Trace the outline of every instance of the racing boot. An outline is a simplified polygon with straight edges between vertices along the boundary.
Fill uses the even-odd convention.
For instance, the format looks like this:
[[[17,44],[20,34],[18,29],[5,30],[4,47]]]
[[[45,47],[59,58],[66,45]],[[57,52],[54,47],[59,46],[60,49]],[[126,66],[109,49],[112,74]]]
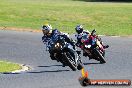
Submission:
[[[62,67],[65,67],[67,65],[64,63],[62,63]]]
[[[105,49],[109,47],[109,45],[104,45],[103,48]]]
[[[53,56],[55,55],[50,54],[50,56],[52,60],[56,60],[57,59]]]
[[[87,55],[88,57],[87,52],[83,51],[83,56],[87,57]]]

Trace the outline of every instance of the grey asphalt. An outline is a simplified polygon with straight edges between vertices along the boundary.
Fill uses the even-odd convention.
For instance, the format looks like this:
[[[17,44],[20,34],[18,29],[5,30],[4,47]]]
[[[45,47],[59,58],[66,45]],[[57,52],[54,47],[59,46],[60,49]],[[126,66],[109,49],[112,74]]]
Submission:
[[[63,67],[60,65],[62,64],[57,62],[50,59],[49,56],[48,52],[45,51],[45,47],[41,41],[42,33],[22,32],[12,31],[0,30],[0,60],[4,60],[17,63],[29,65],[32,69],[32,70],[25,72],[24,72],[17,74],[0,74],[0,88],[81,88],[83,87],[79,84],[78,79],[81,75],[81,71],[75,71],[77,72],[71,71],[72,70],[68,67]],[[86,57],[82,57],[85,69],[89,72],[89,78],[92,79],[128,79],[132,80],[132,37],[101,37],[105,44],[109,44],[110,46],[106,51],[106,55],[105,59],[107,63],[105,64],[99,64],[99,62],[94,60],[90,60]],[[112,87],[101,86],[99,87],[95,86],[90,86],[90,88],[118,88],[114,86]],[[119,88],[131,88],[132,86],[124,87],[120,86]]]

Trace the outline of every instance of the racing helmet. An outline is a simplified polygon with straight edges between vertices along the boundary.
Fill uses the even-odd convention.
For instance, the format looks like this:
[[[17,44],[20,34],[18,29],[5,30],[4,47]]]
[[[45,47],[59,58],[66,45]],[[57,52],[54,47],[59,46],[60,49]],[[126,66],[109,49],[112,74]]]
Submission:
[[[52,26],[49,24],[46,24],[42,25],[42,27],[43,34],[45,34],[45,35],[49,33],[50,31],[51,29],[52,31]]]
[[[75,28],[76,32],[79,34],[83,32],[83,26],[81,25],[77,25]]]
[[[96,29],[92,30],[91,34],[92,36],[96,36],[96,30],[94,30]]]

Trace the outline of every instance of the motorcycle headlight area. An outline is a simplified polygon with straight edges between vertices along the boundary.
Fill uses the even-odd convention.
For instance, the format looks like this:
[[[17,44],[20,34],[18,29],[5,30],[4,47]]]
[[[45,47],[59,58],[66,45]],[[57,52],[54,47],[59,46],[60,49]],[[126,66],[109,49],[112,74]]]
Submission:
[[[61,48],[63,47],[59,44],[61,43],[56,43],[55,46],[57,48]]]
[[[91,45],[85,45],[86,48],[91,48]]]

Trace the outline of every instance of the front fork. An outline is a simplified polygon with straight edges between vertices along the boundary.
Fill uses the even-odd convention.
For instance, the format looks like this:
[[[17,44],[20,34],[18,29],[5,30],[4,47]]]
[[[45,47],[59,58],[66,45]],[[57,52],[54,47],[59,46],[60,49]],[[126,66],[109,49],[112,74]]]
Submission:
[[[76,53],[76,64],[82,63],[81,56],[80,57],[81,51],[76,51],[77,55]]]

